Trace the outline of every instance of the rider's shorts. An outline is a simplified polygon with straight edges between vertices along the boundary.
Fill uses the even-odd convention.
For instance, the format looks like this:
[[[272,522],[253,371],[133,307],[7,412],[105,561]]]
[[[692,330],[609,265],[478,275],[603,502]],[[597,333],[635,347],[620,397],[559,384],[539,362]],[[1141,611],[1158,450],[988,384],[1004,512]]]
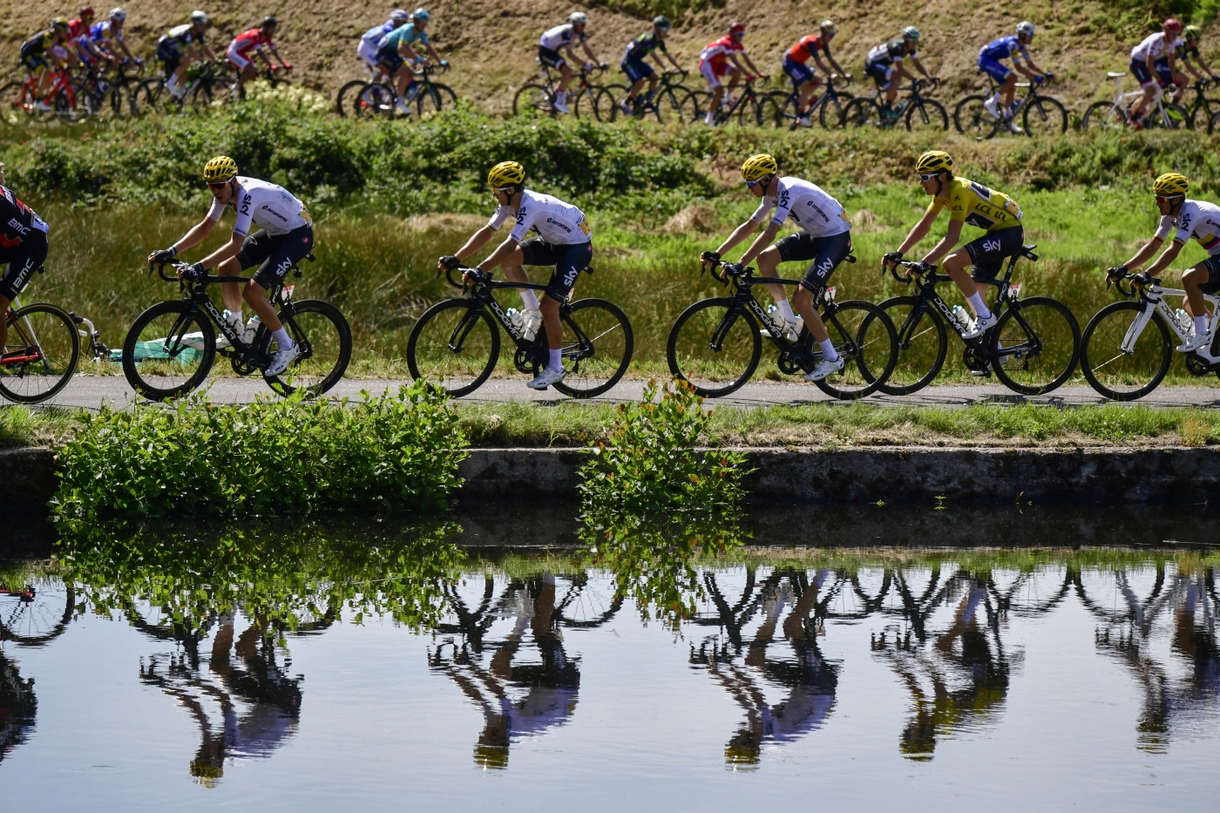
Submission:
[[[34,54],[21,57],[21,63],[28,71],[33,72],[45,67],[47,67],[48,63],[44,56],[40,54]]]
[[[0,295],[11,301],[25,288],[31,277],[42,265],[48,253],[47,235],[41,231],[32,228],[17,245],[6,247],[0,247],[0,264],[9,263],[9,268],[0,281]]]
[[[376,44],[363,39],[360,40],[357,51],[357,56],[371,69],[375,69],[377,64],[377,54],[378,50]]]
[[[893,65],[886,65],[879,63],[866,63],[864,69],[866,74],[874,78],[878,89],[883,91],[888,90],[894,70]]]
[[[385,68],[392,75],[403,65],[405,60],[398,52],[396,47],[391,44],[377,51],[376,59],[377,63]]]
[[[235,41],[228,46],[226,53],[226,57],[239,71],[244,70],[247,66],[252,64],[251,60],[240,53],[237,49]]]
[[[851,251],[851,238],[849,230],[836,235],[820,237],[816,237],[805,232],[798,232],[786,236],[775,243],[777,249],[783,262],[812,260],[801,281],[801,286],[816,293],[824,286],[835,269]]]
[[[980,57],[978,61],[978,66],[979,70],[985,73],[998,83],[1004,83],[1013,71],[1005,65],[995,60],[985,57]]]
[[[162,63],[165,67],[166,73],[172,73],[180,66],[183,56],[182,52],[176,47],[170,45],[162,44],[156,48],[156,56]]]
[[[1153,64],[1158,78],[1163,88],[1164,87],[1175,85],[1172,69],[1171,71],[1167,58],[1160,60],[1155,60]]]
[[[798,87],[802,84],[815,79],[815,72],[808,64],[785,58],[782,64],[783,70],[789,77],[793,83],[794,87]]]
[[[718,73],[716,64],[711,60],[700,60],[699,67],[700,72],[705,79],[709,90],[711,90],[721,85],[720,79],[728,74],[731,66],[726,58],[720,67],[722,68]]]
[[[273,288],[282,281],[289,270],[303,259],[314,248],[314,241],[312,224],[307,224],[287,233],[273,236],[261,229],[246,237],[241,248],[236,256],[243,271],[252,267],[259,266],[252,281],[266,289]]]
[[[1023,245],[1023,225],[1017,225],[1005,229],[989,232],[967,244],[965,248],[973,264],[972,279],[976,282],[996,284],[995,280],[1001,271],[1004,260],[1018,253]]]
[[[1154,80],[1147,67],[1146,62],[1132,60],[1129,66],[1129,70],[1135,77],[1142,87],[1152,84]]]
[[[540,46],[539,45],[537,57],[540,63],[548,67],[555,69],[561,69],[565,62],[563,56],[556,50]]]
[[[555,269],[545,291],[546,295],[561,303],[567,296],[576,280],[578,274],[587,267],[592,257],[591,242],[570,245],[548,244],[540,236],[524,241],[520,246],[524,257],[523,264],[529,266],[542,266],[553,265]]]
[[[655,71],[647,62],[630,60],[625,58],[621,63],[620,67],[632,84],[641,80],[649,78],[655,75]]]
[[[1210,256],[1200,264],[1209,274],[1209,280],[1201,286],[1202,292],[1210,296],[1213,296],[1220,292],[1220,254]]]

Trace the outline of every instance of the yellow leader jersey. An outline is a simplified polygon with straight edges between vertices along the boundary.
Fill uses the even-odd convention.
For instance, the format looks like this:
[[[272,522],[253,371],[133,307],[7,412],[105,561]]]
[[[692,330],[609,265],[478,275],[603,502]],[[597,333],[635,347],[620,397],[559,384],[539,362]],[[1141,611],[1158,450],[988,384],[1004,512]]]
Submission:
[[[996,231],[1020,225],[1022,214],[1016,202],[1004,193],[992,190],[976,182],[963,178],[954,177],[949,183],[945,193],[934,197],[927,211],[939,213],[943,209],[948,208],[951,220],[961,221],[989,232]]]

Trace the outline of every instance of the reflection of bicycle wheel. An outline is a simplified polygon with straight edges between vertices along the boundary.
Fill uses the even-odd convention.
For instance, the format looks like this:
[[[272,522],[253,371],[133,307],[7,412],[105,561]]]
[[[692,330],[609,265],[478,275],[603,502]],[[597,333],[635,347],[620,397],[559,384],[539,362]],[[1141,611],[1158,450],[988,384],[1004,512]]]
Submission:
[[[13,588],[11,592],[0,594],[0,640],[6,641],[11,640],[21,646],[40,647],[62,634],[72,619],[75,608],[74,589],[59,579],[44,579],[25,589]]]
[[[578,628],[593,628],[601,626],[615,616],[623,603],[622,597],[617,595],[610,581],[606,579],[590,580],[588,574],[582,573],[570,577],[570,585],[557,601],[553,617],[562,626]]]
[[[1074,576],[1061,564],[1040,567],[1029,571],[1007,571],[997,570],[992,572],[988,587],[994,598],[998,609],[1019,616],[1036,616],[1048,612],[1060,603],[1071,590]]]
[[[1111,624],[1148,621],[1144,612],[1154,605],[1164,589],[1166,578],[1164,562],[1160,561],[1150,566],[1133,570],[1092,568],[1067,574],[1083,606],[1101,621]]]

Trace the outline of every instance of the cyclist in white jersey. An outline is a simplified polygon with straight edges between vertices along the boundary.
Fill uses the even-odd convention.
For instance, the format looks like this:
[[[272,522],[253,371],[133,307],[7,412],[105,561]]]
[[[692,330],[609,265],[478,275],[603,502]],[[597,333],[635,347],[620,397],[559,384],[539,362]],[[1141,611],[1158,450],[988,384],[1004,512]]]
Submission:
[[[823,358],[805,379],[815,382],[843,369],[844,362],[835,349],[822,320],[812,304],[835,269],[851,251],[850,222],[841,204],[814,183],[791,176],[779,177],[777,161],[767,153],[750,156],[742,165],[741,172],[749,190],[762,201],[751,217],[738,226],[715,252],[704,252],[701,258],[704,262],[715,262],[759,228],[774,210],[767,227],[751,244],[738,263],[744,267],[757,259],[758,271],[765,277],[778,277],[777,267],[781,262],[811,261],[794,296],[796,310],[823,351]],[[788,301],[785,286],[768,285],[783,322],[781,326],[789,339],[794,341],[801,329]],[[786,220],[792,220],[801,230],[774,242]]]
[[[1209,253],[1208,258],[1182,273],[1183,288],[1186,292],[1186,309],[1193,319],[1194,335],[1176,349],[1182,352],[1190,352],[1209,345],[1212,337],[1208,332],[1208,316],[1203,295],[1220,293],[1220,206],[1207,202],[1187,199],[1188,180],[1180,173],[1164,173],[1154,181],[1155,202],[1161,217],[1155,234],[1129,261],[1108,270],[1114,276],[1139,267],[1153,256],[1166,240],[1173,236],[1172,242],[1144,273],[1149,278],[1159,277],[1176,258],[1187,241],[1193,238]]]
[[[583,64],[586,70],[592,70],[593,66],[607,67],[598,58],[589,45],[585,31],[589,18],[585,12],[573,12],[569,17],[569,23],[548,29],[540,37],[538,51],[538,60],[543,65],[558,70],[560,74],[560,81],[557,87],[553,104],[558,112],[566,114],[571,112],[566,103],[566,91],[573,77],[573,70],[560,52],[561,47],[569,59],[575,62],[580,61],[573,49],[574,40],[579,42],[589,61]]]
[[[300,200],[278,185],[266,181],[237,175],[237,163],[229,156],[218,156],[205,164],[204,177],[213,196],[213,202],[205,218],[170,247],[150,253],[147,262],[169,262],[180,252],[204,241],[209,237],[226,208],[233,207],[237,214],[230,241],[181,273],[191,280],[214,267],[221,276],[236,276],[246,269],[259,266],[253,278],[242,291],[237,283],[221,285],[229,325],[240,334],[242,330],[242,302],[248,303],[275,338],[278,349],[265,371],[266,375],[281,375],[299,354],[299,347],[288,334],[265,295],[281,281],[288,271],[308,254],[314,245],[312,218]],[[218,346],[227,346],[227,337],[217,339]],[[258,230],[249,234],[252,224]]]
[[[508,279],[522,284],[531,281],[523,266],[553,266],[554,270],[540,304],[532,289],[519,290],[528,313],[521,321],[527,337],[536,332],[539,316],[544,324],[549,348],[548,364],[527,386],[540,390],[562,380],[565,374],[561,361],[562,324],[559,318],[559,307],[569,294],[579,273],[587,267],[592,257],[591,228],[583,212],[575,206],[551,196],[526,190],[524,186],[525,171],[522,165],[511,160],[493,166],[488,178],[498,204],[497,210],[485,226],[472,235],[455,254],[442,256],[437,263],[442,269],[458,268],[462,260],[482,248],[506,221],[514,217],[515,224],[510,234],[492,254],[475,267],[484,272],[502,265]],[[537,237],[526,239],[530,231],[537,233]]]
[[[1129,117],[1133,125],[1138,129],[1145,109],[1151,103],[1157,92],[1156,68],[1154,63],[1158,60],[1166,59],[1171,73],[1175,72],[1175,51],[1182,28],[1180,21],[1171,18],[1164,21],[1162,30],[1147,37],[1131,51],[1129,69],[1139,82],[1143,91],[1142,95],[1129,110]]]
[[[376,75],[382,70],[377,61],[378,46],[383,37],[410,21],[410,14],[404,9],[394,9],[391,13],[388,21],[373,27],[362,34],[358,45],[357,56],[366,66],[372,75]]]

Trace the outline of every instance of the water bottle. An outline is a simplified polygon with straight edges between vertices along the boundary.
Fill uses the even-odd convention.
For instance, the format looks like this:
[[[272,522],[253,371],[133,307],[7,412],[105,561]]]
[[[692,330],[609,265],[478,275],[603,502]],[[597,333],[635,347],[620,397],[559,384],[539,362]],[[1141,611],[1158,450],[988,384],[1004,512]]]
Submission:
[[[259,315],[254,315],[246,322],[242,337],[242,341],[246,344],[251,344],[257,331],[260,322]]]
[[[1174,313],[1174,318],[1181,330],[1189,336],[1193,331],[1193,320],[1187,312],[1181,308],[1177,308]]]
[[[959,332],[965,333],[970,329],[970,317],[962,306],[956,304],[952,310],[954,318],[959,326]]]

